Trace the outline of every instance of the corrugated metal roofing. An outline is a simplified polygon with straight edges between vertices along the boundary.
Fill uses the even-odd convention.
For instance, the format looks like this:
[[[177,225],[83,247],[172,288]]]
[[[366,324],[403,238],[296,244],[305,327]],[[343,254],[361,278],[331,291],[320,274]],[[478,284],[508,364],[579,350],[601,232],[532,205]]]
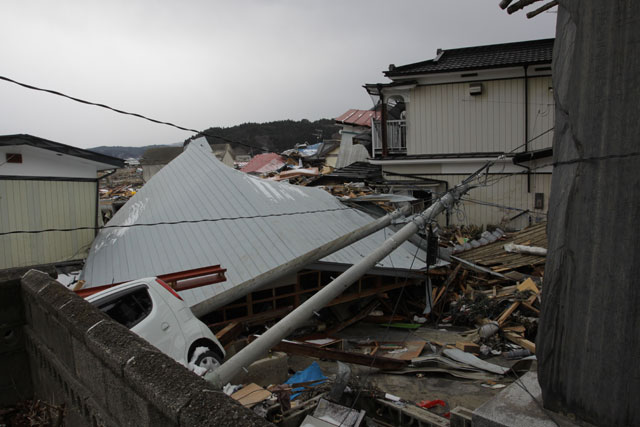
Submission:
[[[218,264],[227,269],[227,282],[182,292],[185,301],[192,305],[289,261],[299,255],[371,222],[373,218],[363,212],[346,207],[324,190],[263,180],[227,167],[215,158],[204,138],[192,142],[186,150],[158,173],[115,215],[108,225],[148,224],[161,222],[194,221],[190,223],[108,229],[102,230],[92,245],[82,276],[90,287]],[[322,260],[331,263],[353,264],[377,248],[393,232],[382,230]],[[419,269],[424,267],[424,262],[414,259],[415,246],[407,243],[379,263],[380,268]],[[314,212],[300,215],[296,212]],[[233,220],[221,218],[242,218]]]
[[[537,40],[490,45],[444,50],[438,58],[421,62],[396,67],[392,70],[385,72],[386,76],[391,78],[404,76],[448,72],[487,68],[494,68],[530,64],[551,63],[553,50],[554,39]]]
[[[369,127],[371,127],[371,120],[373,116],[376,120],[380,120],[381,113],[378,111],[366,110],[350,109],[335,119],[337,123]]]
[[[248,163],[248,164],[241,169],[242,172],[251,173],[253,172],[258,173],[266,173],[278,170],[284,166],[285,162],[283,158],[279,154],[273,153],[265,153],[263,154],[259,154],[253,157]]]

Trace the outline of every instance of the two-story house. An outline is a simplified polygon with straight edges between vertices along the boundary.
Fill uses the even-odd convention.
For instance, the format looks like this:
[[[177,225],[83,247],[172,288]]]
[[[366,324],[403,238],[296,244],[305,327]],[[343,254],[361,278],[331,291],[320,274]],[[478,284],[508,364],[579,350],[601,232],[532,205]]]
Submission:
[[[554,121],[554,104],[551,71],[553,39],[539,40],[443,50],[438,49],[435,59],[401,66],[390,65],[385,74],[392,82],[364,85],[370,95],[378,96],[382,111],[381,119],[373,123],[373,157],[370,162],[381,166],[386,179],[393,182],[408,181],[423,199],[425,190],[438,194],[459,183],[487,161],[505,153],[506,157],[495,164],[483,181],[484,186],[471,191],[456,214],[451,216],[451,222],[471,224],[501,224],[508,227],[518,227],[546,218],[552,171],[550,164]],[[385,112],[391,110],[403,109],[399,119],[390,119]]]

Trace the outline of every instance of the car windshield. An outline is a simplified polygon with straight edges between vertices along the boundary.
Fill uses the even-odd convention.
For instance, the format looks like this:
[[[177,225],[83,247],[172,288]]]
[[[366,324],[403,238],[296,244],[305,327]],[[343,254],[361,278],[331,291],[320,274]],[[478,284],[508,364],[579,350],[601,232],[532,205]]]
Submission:
[[[105,300],[93,302],[97,307],[116,321],[128,328],[132,328],[149,315],[152,309],[152,300],[145,286],[129,290],[125,293],[120,293],[112,295]]]

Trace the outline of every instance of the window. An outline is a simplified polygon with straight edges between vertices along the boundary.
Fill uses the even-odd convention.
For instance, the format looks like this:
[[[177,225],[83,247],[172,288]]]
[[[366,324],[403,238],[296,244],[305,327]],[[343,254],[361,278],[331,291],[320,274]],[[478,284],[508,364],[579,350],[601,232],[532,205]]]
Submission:
[[[149,315],[152,309],[152,300],[145,286],[141,286],[108,296],[103,299],[93,302],[94,305],[109,316],[114,320],[128,328],[132,328]]]
[[[22,163],[22,155],[17,153],[6,153],[6,163]]]

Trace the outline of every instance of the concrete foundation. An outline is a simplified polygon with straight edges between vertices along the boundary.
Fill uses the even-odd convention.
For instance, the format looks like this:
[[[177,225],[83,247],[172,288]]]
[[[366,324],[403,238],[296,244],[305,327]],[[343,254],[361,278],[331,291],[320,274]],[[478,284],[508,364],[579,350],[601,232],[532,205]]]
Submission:
[[[542,396],[537,374],[530,371],[505,389],[497,396],[475,410],[472,415],[472,427],[520,427],[524,426],[533,427],[573,427],[577,426],[588,427],[590,424],[579,423],[565,416],[542,409]]]

